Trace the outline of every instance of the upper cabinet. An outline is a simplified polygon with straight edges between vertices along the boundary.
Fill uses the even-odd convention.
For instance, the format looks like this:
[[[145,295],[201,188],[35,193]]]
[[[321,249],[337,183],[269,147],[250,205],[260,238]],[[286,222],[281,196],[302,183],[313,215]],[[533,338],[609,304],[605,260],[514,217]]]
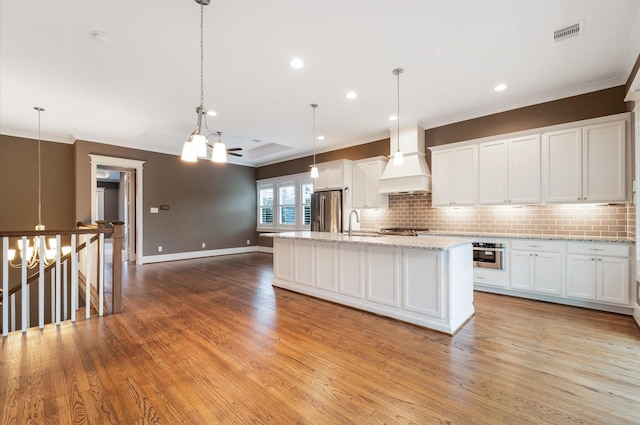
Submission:
[[[342,189],[351,186],[352,178],[352,164],[350,160],[337,160],[324,163],[316,164],[319,174],[314,183],[314,191],[337,189]]]
[[[378,180],[384,171],[389,158],[380,156],[380,157],[358,160],[353,163],[353,188],[352,192],[353,204],[353,208],[359,209],[362,208],[388,208],[388,194],[378,194],[379,185]]]
[[[624,202],[626,198],[626,125],[624,119],[598,124],[550,132],[543,134],[543,175],[544,201],[550,203],[597,202]]]
[[[432,206],[449,206],[474,205],[477,201],[477,175],[478,157],[476,144],[448,149],[438,150],[432,149]]]
[[[540,138],[539,134],[478,144],[478,203],[483,204],[532,204],[541,202],[541,165]]]

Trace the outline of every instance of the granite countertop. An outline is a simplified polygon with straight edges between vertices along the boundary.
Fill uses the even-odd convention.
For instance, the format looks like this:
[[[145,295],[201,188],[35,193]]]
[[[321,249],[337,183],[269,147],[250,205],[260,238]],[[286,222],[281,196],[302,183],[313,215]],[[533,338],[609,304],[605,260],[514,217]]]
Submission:
[[[474,238],[461,236],[437,235],[424,235],[419,237],[403,236],[383,236],[376,233],[363,231],[354,232],[354,236],[350,237],[345,233],[313,232],[309,231],[300,231],[296,232],[270,233],[262,233],[260,236],[279,238],[310,240],[354,244],[412,248],[430,250],[438,250],[442,251],[452,249],[473,242]]]

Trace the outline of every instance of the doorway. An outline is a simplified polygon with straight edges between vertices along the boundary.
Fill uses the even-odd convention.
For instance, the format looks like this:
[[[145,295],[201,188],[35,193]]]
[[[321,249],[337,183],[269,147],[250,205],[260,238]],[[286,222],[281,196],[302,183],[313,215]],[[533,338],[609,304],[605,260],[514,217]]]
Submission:
[[[143,264],[142,247],[142,201],[143,161],[95,155],[90,154],[91,162],[91,216],[92,222],[103,216],[106,221],[120,220],[124,222],[123,231],[123,260],[134,261],[139,265]],[[103,186],[103,190],[98,188]],[[112,193],[108,193],[110,189]]]

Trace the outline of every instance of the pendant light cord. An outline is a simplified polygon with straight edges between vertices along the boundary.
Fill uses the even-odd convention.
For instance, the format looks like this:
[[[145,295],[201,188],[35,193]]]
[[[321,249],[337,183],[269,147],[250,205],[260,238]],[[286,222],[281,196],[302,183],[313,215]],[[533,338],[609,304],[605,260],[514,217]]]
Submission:
[[[316,120],[315,115],[316,107],[319,105],[315,104],[311,104],[310,106],[312,107],[313,111],[313,119],[312,123],[313,135],[313,146],[314,150],[313,157],[313,165],[315,168],[316,162]]]
[[[41,219],[41,117],[41,112],[45,110],[40,107],[34,107],[34,109],[38,111],[38,227],[42,226]]]
[[[203,50],[204,28],[204,20],[203,16],[204,4],[204,0],[201,0],[200,3],[200,105],[202,109],[204,101],[204,68],[203,64],[204,58]],[[203,111],[202,110],[198,112],[200,115]]]

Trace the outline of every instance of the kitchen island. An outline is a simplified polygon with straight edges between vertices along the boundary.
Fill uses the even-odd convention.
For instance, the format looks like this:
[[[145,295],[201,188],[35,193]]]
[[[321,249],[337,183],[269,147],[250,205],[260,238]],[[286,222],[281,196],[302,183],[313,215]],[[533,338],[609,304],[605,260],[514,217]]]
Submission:
[[[303,231],[301,232],[273,233],[261,235],[274,238],[274,273],[273,286],[301,293],[429,328],[452,335],[470,319],[474,312],[473,301],[472,238],[433,236],[428,235],[416,237],[370,235],[366,236],[349,236],[345,234]]]

